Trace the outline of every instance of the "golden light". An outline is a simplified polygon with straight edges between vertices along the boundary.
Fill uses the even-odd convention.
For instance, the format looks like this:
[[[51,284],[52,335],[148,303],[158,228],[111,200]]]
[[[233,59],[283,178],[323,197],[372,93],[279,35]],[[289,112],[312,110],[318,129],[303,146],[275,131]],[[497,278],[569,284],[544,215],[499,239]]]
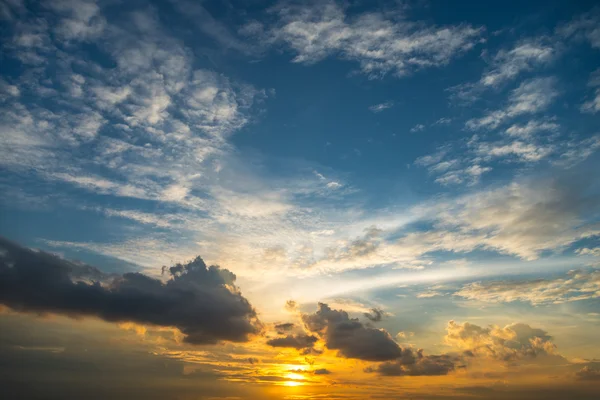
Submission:
[[[286,374],[286,376],[287,379],[298,380],[302,380],[306,378],[302,375],[297,373],[290,373]]]
[[[285,383],[284,381],[284,386],[293,387],[301,386],[305,384],[303,382],[293,381],[286,381]]]
[[[292,387],[301,386],[305,384],[305,383],[301,381],[305,379],[306,378],[302,375],[297,373],[291,372],[290,372],[285,375],[285,378],[290,380],[284,383],[285,386]]]

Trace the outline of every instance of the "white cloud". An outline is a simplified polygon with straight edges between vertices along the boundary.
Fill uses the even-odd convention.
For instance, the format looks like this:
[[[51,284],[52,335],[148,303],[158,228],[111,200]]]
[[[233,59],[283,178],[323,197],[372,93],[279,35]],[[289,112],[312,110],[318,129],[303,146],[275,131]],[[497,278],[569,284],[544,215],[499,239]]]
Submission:
[[[483,117],[467,121],[466,126],[469,130],[490,129],[494,129],[508,120],[520,115],[537,113],[548,108],[560,93],[555,89],[556,83],[556,79],[552,77],[536,78],[528,80],[520,84],[519,87],[512,91],[507,104],[505,108],[490,112]]]
[[[556,29],[556,33],[560,36],[568,39],[585,40],[594,48],[600,48],[600,30],[598,27],[600,24],[600,12],[598,8],[595,8],[590,11],[574,18],[567,23],[563,24]]]
[[[581,107],[581,111],[586,113],[590,113],[594,114],[600,111],[600,69],[598,69],[590,75],[590,79],[588,83],[588,87],[594,88],[594,98],[583,103]]]
[[[390,108],[393,107],[394,103],[392,101],[388,101],[386,102],[374,105],[369,107],[369,110],[375,113],[379,113],[380,112]]]
[[[452,122],[452,118],[446,117],[442,117],[433,123],[432,125],[448,125]]]
[[[598,234],[600,230],[592,224],[582,224],[581,217],[598,211],[598,206],[590,204],[583,188],[572,188],[564,183],[540,182],[533,184],[529,182],[522,182],[465,196],[452,201],[443,201],[423,211],[431,216],[432,229],[426,231],[410,233],[398,240],[397,245],[417,256],[428,252],[442,250],[456,252],[468,252],[478,249],[492,250],[501,253],[514,255],[527,260],[537,259],[542,251],[559,251],[578,240]]]
[[[410,129],[410,132],[414,133],[423,131],[425,128],[426,127],[422,124],[418,124],[416,125]]]
[[[362,72],[372,77],[378,77],[390,72],[400,75],[405,75],[416,70],[448,64],[452,59],[474,47],[481,40],[482,28],[476,28],[465,24],[461,25],[441,27],[429,27],[403,19],[376,12],[366,13],[353,18],[345,14],[345,10],[333,1],[327,1],[311,6],[300,6],[282,5],[276,8],[280,18],[278,25],[270,30],[270,40],[287,44],[296,54],[294,62],[311,64],[332,55],[358,62]]]
[[[526,139],[531,137],[539,132],[546,132],[555,133],[559,130],[560,126],[552,121],[540,120],[531,120],[524,124],[515,124],[506,129],[505,132],[508,136],[517,138]]]
[[[489,160],[495,158],[515,156],[518,160],[525,162],[536,162],[549,156],[554,150],[552,146],[537,145],[532,143],[528,143],[517,140],[509,143],[495,143],[483,142],[478,145],[475,150],[478,155]]]
[[[466,285],[454,295],[471,300],[493,303],[521,301],[530,303],[534,305],[547,304],[554,304],[600,298],[600,271],[574,270],[569,272],[567,278],[527,280],[477,282]]]
[[[468,83],[459,85],[448,89],[452,94],[452,97],[462,101],[471,102],[477,100],[484,91],[491,88],[496,89],[513,80],[523,73],[548,64],[556,59],[558,43],[552,43],[549,38],[542,37],[524,40],[518,43],[509,50],[503,49],[499,51],[489,60],[490,68],[482,74],[480,80],[474,83]]]

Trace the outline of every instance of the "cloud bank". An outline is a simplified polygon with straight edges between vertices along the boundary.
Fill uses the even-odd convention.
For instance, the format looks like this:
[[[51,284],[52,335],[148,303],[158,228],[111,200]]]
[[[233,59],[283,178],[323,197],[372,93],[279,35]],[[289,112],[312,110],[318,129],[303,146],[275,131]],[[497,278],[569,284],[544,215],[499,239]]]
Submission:
[[[122,275],[108,275],[92,266],[69,261],[45,252],[31,250],[0,237],[0,303],[20,312],[55,313],[72,316],[84,316],[97,317],[110,322],[127,322],[177,328],[183,333],[185,342],[196,344],[212,344],[221,341],[243,342],[248,340],[250,335],[260,333],[261,327],[256,312],[234,284],[236,277],[231,271],[214,266],[207,267],[200,257],[186,264],[179,264],[162,270],[170,276],[166,282],[138,273],[126,273]]]

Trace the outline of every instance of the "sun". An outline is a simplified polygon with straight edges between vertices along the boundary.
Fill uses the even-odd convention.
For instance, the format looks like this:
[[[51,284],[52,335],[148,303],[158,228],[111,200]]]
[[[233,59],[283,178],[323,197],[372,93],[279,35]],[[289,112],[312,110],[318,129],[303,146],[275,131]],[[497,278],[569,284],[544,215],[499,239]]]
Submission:
[[[305,384],[305,383],[301,381],[305,379],[306,378],[302,375],[297,373],[290,372],[285,375],[285,378],[290,380],[284,383],[285,386],[293,387],[297,386],[301,386]]]

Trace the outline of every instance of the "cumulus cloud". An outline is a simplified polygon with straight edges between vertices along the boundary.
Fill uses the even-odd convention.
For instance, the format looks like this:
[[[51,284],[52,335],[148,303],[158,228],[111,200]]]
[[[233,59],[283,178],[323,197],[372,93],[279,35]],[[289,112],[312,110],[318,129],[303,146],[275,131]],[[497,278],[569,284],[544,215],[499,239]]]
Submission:
[[[451,355],[431,355],[427,356],[423,354],[423,350],[421,349],[415,351],[409,348],[405,348],[401,357],[396,360],[382,363],[375,368],[367,368],[366,372],[376,372],[384,376],[427,376],[446,375],[455,369],[455,365],[460,359],[460,357]]]
[[[294,62],[307,64],[314,63],[333,55],[359,63],[362,72],[372,77],[378,77],[390,72],[399,75],[405,75],[420,69],[445,65],[458,56],[471,49],[480,42],[483,29],[465,24],[439,27],[428,26],[378,12],[365,13],[357,16],[349,16],[344,8],[334,1],[328,1],[305,5],[283,4],[273,10],[279,15],[279,22],[268,31],[267,40],[273,43],[283,43],[295,53]]]
[[[552,337],[543,330],[535,328],[523,323],[516,323],[508,325],[502,328],[497,326],[483,327],[467,322],[461,324],[450,320],[447,327],[446,343],[476,356],[487,357],[507,362],[546,356],[557,356],[555,351],[556,347],[552,341]]]
[[[547,304],[557,304],[591,299],[600,297],[600,271],[594,270],[580,270],[571,270],[567,277],[554,279],[518,280],[508,281],[476,282],[468,284],[454,294],[467,299],[493,303],[510,302],[517,301],[528,302],[534,305]]]
[[[86,316],[97,317],[110,322],[128,322],[176,328],[182,332],[186,342],[194,344],[210,344],[222,341],[242,342],[261,331],[261,325],[253,308],[235,285],[236,276],[230,271],[214,266],[207,267],[200,257],[186,264],[179,264],[162,270],[170,277],[166,282],[138,273],[126,273],[122,275],[108,275],[91,266],[66,260],[45,252],[30,250],[0,237],[0,302],[18,312],[55,313],[73,316]]]
[[[338,351],[338,356],[366,361],[383,362],[376,367],[370,367],[365,370],[369,372],[376,372],[384,376],[398,376],[407,375],[414,376],[437,375],[445,375],[454,370],[455,364],[460,358],[456,356],[446,355],[424,355],[421,349],[402,348],[396,343],[388,332],[382,329],[377,329],[362,323],[357,318],[350,318],[347,312],[343,310],[335,310],[323,303],[319,303],[316,313],[300,315],[307,330],[319,336],[327,348]],[[371,321],[378,321],[383,313],[378,309],[379,313],[365,314]]]
[[[340,355],[347,358],[354,358],[369,361],[383,361],[395,359],[401,356],[402,351],[387,331],[369,327],[361,323],[358,319],[350,318],[347,312],[340,310],[333,310],[327,304],[319,303],[318,309],[314,314],[302,314],[302,320],[308,330],[322,337],[327,348],[339,351]]]

